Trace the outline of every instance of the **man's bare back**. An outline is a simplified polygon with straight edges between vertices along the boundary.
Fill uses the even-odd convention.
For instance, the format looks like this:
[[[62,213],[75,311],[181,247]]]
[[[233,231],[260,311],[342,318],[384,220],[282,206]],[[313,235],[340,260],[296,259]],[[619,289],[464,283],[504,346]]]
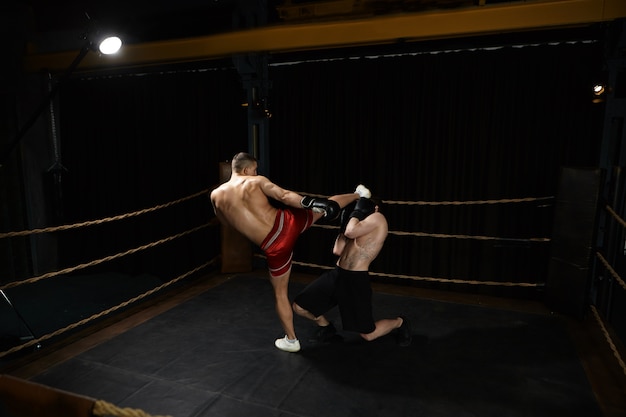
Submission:
[[[220,220],[229,224],[243,234],[256,245],[260,245],[272,229],[276,217],[277,209],[271,205],[263,189],[268,187],[269,181],[266,177],[257,175],[253,176],[246,176],[237,175],[211,192],[211,200],[216,214]]]

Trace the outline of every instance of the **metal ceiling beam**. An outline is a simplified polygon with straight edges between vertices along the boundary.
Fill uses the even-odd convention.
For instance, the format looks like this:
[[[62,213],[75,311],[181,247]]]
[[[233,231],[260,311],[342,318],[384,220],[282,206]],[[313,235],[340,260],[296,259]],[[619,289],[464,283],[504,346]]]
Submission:
[[[467,7],[454,9],[387,15],[361,19],[278,25],[193,38],[145,43],[125,46],[117,56],[99,56],[91,53],[83,61],[77,71],[137,67],[224,58],[235,54],[265,52],[274,53],[393,43],[399,41],[419,41],[523,31],[575,27],[626,18],[626,0],[539,0],[521,2]],[[58,53],[26,55],[24,62],[25,70],[31,72],[44,70],[53,72],[62,70],[70,64],[76,55],[76,51]]]

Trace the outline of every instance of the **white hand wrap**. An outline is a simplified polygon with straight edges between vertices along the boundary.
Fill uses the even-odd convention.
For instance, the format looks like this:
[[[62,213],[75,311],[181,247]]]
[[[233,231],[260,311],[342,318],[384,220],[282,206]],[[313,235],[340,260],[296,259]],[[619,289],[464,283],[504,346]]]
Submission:
[[[359,194],[360,197],[365,198],[371,198],[371,194],[370,190],[363,185],[361,184],[359,184],[356,188],[355,193]]]

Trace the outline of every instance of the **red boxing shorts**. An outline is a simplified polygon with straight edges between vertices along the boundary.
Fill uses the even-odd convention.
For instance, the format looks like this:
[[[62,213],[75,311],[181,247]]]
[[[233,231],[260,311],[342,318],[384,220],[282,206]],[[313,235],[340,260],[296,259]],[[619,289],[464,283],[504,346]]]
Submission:
[[[292,261],[293,249],[298,238],[301,233],[310,228],[313,223],[313,216],[312,211],[308,210],[292,208],[283,208],[278,210],[273,228],[261,244],[261,248],[266,254],[269,272],[272,277],[283,275],[291,268]]]

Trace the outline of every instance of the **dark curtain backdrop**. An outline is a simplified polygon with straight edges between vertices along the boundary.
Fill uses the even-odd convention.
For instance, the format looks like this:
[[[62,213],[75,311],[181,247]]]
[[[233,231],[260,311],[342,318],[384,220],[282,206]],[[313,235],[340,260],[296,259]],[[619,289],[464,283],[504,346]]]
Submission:
[[[602,43],[571,43],[350,59],[306,61],[291,65],[272,65],[269,72],[271,85],[269,101],[272,114],[269,131],[272,181],[296,191],[328,195],[352,191],[361,181],[385,201],[459,201],[554,196],[560,170],[562,166],[597,166],[602,131],[603,107],[592,104],[590,89],[602,67]],[[65,222],[74,222],[111,216],[174,200],[218,183],[218,163],[247,148],[247,123],[241,84],[235,70],[213,70],[74,80],[62,89],[60,109],[63,164],[68,168],[63,178]],[[502,282],[545,282],[550,243],[527,242],[528,238],[550,238],[553,212],[551,200],[526,203],[466,206],[424,206],[389,204],[385,208],[391,231],[504,237],[504,241],[390,235],[372,271],[400,275]],[[67,233],[62,259],[69,265],[120,251],[120,247],[144,244],[201,223],[211,216],[208,200],[203,199],[142,221]],[[160,273],[185,266],[184,260],[204,256],[220,243],[203,233],[172,249],[168,246],[129,265],[137,270],[158,269]],[[333,265],[332,246],[335,230],[316,228],[300,237],[294,260],[323,265]],[[472,291],[494,291],[489,287],[420,283],[416,285]],[[516,295],[520,291],[504,287],[499,295]]]
[[[247,122],[245,109],[241,107],[242,88],[236,70],[212,70],[182,71],[74,80],[63,86],[60,96],[62,161],[67,170],[63,177],[63,223],[70,223],[109,217],[164,204],[212,187],[218,183],[218,162],[228,159],[236,152],[247,147]],[[62,235],[61,248],[63,266],[73,265],[150,243],[206,223],[213,215],[207,195],[137,218],[66,232]],[[219,254],[219,228],[211,228],[106,265],[107,269],[115,268],[133,273],[151,273],[169,279]]]
[[[603,107],[591,104],[591,85],[602,66],[602,46],[597,43],[577,43],[421,54],[298,63],[271,67],[272,92],[271,147],[273,181],[298,191],[329,195],[352,191],[357,183],[366,183],[384,201],[459,201],[554,196],[561,166],[597,166],[602,130]],[[381,255],[372,266],[372,270],[391,274],[484,281],[544,283],[550,246],[546,243],[396,236],[390,235]],[[387,205],[386,212],[391,231],[490,236],[518,239],[550,237],[553,211],[550,200],[532,203],[468,206],[429,206]],[[333,231],[313,230],[301,239],[294,258],[303,262],[332,264]],[[483,291],[485,289],[456,285],[436,287]]]

